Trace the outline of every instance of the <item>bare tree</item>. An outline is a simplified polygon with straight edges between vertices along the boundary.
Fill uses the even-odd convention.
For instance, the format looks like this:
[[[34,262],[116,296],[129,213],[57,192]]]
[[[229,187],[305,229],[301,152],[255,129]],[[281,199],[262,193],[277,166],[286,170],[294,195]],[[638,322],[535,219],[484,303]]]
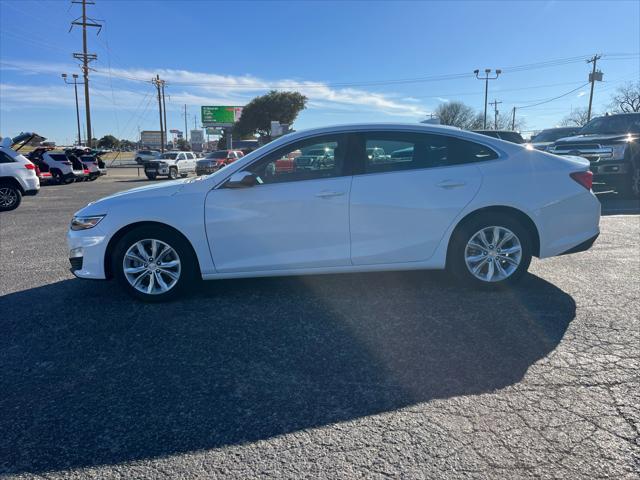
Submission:
[[[613,113],[631,113],[640,112],[640,82],[634,83],[630,82],[618,88],[613,96],[609,107]]]
[[[434,112],[442,125],[448,125],[470,130],[480,128],[482,127],[482,117],[477,114],[473,108],[461,102],[454,101],[440,104]]]
[[[560,123],[561,126],[579,126],[581,127],[588,123],[588,112],[587,108],[578,108],[580,109],[575,109],[569,114],[562,119]],[[598,116],[595,112],[592,112],[592,118]]]

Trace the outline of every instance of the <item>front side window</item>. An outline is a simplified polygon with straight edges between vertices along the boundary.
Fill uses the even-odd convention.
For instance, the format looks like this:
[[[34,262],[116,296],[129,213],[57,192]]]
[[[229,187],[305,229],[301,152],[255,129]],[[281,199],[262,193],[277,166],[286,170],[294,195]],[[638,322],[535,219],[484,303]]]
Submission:
[[[318,179],[336,177],[344,174],[344,161],[346,149],[346,135],[328,135],[299,141],[270,153],[251,166],[249,170],[259,178],[259,182],[264,184]]]
[[[178,156],[178,154],[176,153],[163,153],[160,158],[162,159],[166,159],[175,160]]]

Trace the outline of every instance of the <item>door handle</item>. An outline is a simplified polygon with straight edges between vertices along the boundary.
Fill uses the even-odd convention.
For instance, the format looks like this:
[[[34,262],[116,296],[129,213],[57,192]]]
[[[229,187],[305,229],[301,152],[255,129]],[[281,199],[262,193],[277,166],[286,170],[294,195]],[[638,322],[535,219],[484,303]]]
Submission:
[[[346,192],[328,191],[323,191],[316,194],[316,197],[323,198],[329,198],[344,195],[345,193]]]
[[[466,185],[466,182],[461,181],[449,180],[445,180],[436,184],[436,186],[445,189],[450,189],[462,187]]]

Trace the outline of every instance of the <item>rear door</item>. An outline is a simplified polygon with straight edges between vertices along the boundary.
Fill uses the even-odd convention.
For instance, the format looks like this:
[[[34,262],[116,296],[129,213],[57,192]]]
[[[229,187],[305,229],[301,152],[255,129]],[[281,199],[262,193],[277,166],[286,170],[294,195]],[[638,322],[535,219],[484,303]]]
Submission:
[[[358,174],[353,177],[350,206],[351,259],[354,265],[384,264],[424,261],[432,256],[447,229],[456,217],[477,193],[481,184],[481,174],[475,163],[483,159],[498,158],[494,151],[477,144],[442,135],[406,132],[380,131],[358,135],[354,145],[361,160]],[[376,151],[376,155],[366,153]]]

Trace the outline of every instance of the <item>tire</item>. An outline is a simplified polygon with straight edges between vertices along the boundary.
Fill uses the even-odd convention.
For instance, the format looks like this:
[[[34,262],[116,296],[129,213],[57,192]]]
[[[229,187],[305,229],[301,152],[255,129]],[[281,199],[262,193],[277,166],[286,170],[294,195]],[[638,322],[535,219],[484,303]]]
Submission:
[[[59,170],[51,170],[52,178],[53,182],[57,184],[62,184],[62,176]]]
[[[112,258],[112,270],[116,279],[126,292],[134,298],[146,302],[161,302],[170,300],[175,298],[185,291],[197,279],[197,260],[190,245],[182,236],[167,228],[159,226],[141,226],[125,234],[116,245]],[[149,255],[144,262],[135,259],[129,255],[141,258],[140,252],[135,246],[141,242],[143,251]],[[156,242],[156,255],[160,253],[160,259],[152,257],[152,243]],[[168,265],[177,261],[177,265],[173,265],[164,269],[157,267],[163,264]],[[169,288],[165,290],[162,282]],[[131,269],[125,274],[125,268]],[[135,269],[142,269],[140,274]]]
[[[11,211],[16,209],[20,205],[22,198],[22,193],[20,189],[16,186],[10,183],[4,182],[0,184],[0,211]]]
[[[139,157],[135,159],[135,162],[138,164],[143,164],[143,162],[142,158],[139,158]]]
[[[145,173],[146,177],[150,180],[156,180],[157,176],[155,173]]]
[[[640,161],[630,164],[630,171],[628,177],[624,179],[621,183],[616,185],[615,187],[620,196],[625,198],[636,199],[640,198]]]
[[[482,214],[472,218],[457,228],[450,242],[447,257],[447,269],[457,280],[466,285],[478,288],[497,288],[505,286],[510,286],[518,282],[527,271],[531,261],[533,243],[531,233],[518,220],[507,214]],[[499,250],[493,243],[493,236],[496,226],[498,235],[498,243],[504,242]],[[478,269],[474,275],[472,269]],[[484,232],[484,243],[481,231]]]
[[[174,180],[178,178],[178,173],[177,168],[171,168],[169,169],[169,173],[168,175],[169,179]]]
[[[97,180],[98,176],[92,176],[87,180],[92,181],[93,181]]]

